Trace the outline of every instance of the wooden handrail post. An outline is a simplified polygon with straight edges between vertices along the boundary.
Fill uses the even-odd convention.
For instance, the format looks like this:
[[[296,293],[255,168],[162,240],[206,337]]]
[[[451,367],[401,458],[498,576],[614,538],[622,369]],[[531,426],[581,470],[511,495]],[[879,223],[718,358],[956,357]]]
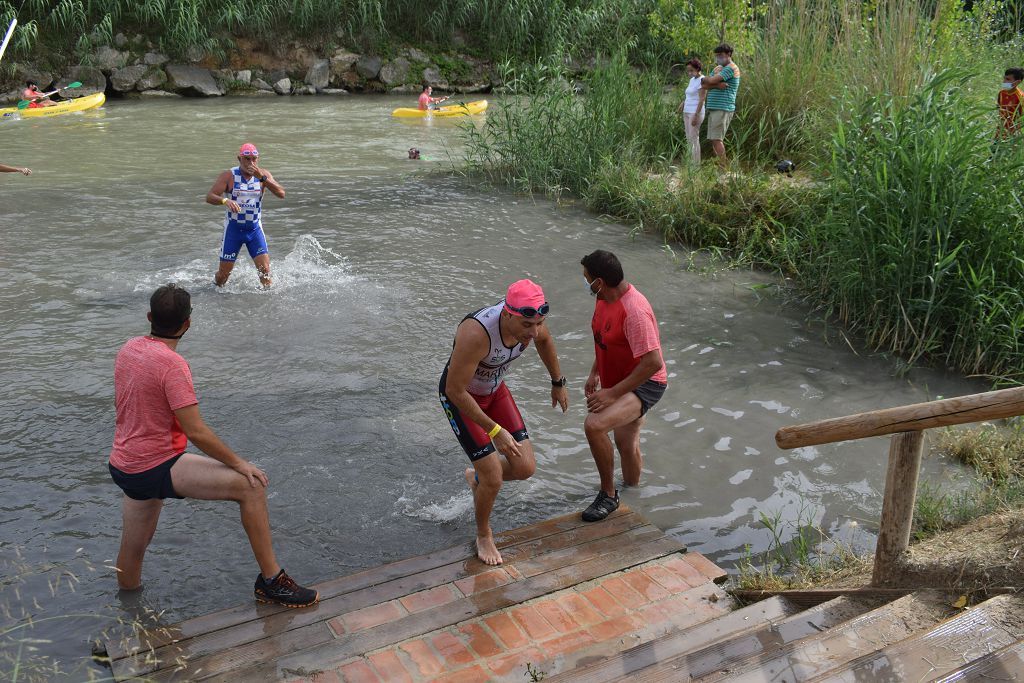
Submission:
[[[896,578],[896,567],[899,556],[908,549],[915,507],[916,495],[923,447],[923,432],[919,430],[894,434],[891,439],[879,534],[876,549],[872,580],[872,585],[876,587],[884,586]]]

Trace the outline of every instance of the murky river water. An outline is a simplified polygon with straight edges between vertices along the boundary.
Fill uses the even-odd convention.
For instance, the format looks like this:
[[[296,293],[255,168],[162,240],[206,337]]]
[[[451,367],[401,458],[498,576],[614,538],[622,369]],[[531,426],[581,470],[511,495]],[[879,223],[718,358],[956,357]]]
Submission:
[[[32,166],[34,176],[0,175],[0,307],[0,469],[0,554],[19,565],[2,573],[0,604],[41,616],[72,615],[38,625],[32,636],[56,641],[38,646],[73,668],[105,616],[121,614],[111,567],[118,545],[120,495],[105,468],[113,433],[112,362],[125,339],[145,332],[148,295],[157,285],[175,280],[193,292],[193,326],[178,348],[191,364],[205,419],[236,451],[260,464],[271,476],[271,514],[281,563],[299,580],[313,582],[465,541],[472,532],[471,499],[460,474],[467,463],[437,405],[436,385],[461,315],[498,299],[509,282],[527,276],[543,284],[553,308],[549,321],[572,392],[568,414],[550,410],[547,374],[533,351],[513,370],[510,383],[533,436],[540,466],[532,481],[506,485],[495,508],[495,527],[502,530],[584,508],[596,491],[597,476],[584,439],[582,386],[592,360],[589,319],[593,304],[583,289],[578,259],[598,247],[614,251],[658,315],[671,385],[644,430],[645,473],[642,487],[624,492],[625,501],[692,548],[730,567],[748,546],[763,551],[771,537],[758,521],[762,512],[792,521],[801,516],[849,538],[850,520],[876,525],[884,478],[886,442],[880,439],[784,452],[774,447],[773,432],[782,425],[979,390],[980,386],[930,371],[896,379],[889,361],[825,342],[805,309],[764,292],[770,276],[740,271],[710,277],[689,271],[652,237],[630,238],[629,228],[568,206],[478,187],[459,178],[429,174],[459,149],[455,125],[390,119],[393,98],[265,99],[113,103],[88,114],[0,123],[0,163]],[[166,506],[144,570],[145,604],[174,621],[248,600],[256,570],[233,504],[174,500]],[[263,163],[288,190],[284,201],[268,196],[263,208],[276,286],[262,293],[250,260],[243,258],[224,292],[213,288],[223,210],[203,203],[204,194],[246,139],[260,146]],[[74,593],[62,584],[54,601],[46,584],[63,571],[76,576]],[[409,146],[421,148],[425,161],[406,160]],[[929,476],[944,476],[945,464],[930,461]]]

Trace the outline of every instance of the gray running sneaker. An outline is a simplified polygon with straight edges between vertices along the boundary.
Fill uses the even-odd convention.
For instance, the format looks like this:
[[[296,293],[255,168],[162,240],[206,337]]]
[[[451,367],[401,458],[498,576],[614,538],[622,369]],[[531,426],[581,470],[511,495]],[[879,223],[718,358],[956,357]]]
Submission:
[[[608,515],[619,507],[619,497],[617,489],[614,496],[609,496],[602,490],[597,495],[593,502],[582,514],[583,521],[588,522],[599,521],[605,519]]]

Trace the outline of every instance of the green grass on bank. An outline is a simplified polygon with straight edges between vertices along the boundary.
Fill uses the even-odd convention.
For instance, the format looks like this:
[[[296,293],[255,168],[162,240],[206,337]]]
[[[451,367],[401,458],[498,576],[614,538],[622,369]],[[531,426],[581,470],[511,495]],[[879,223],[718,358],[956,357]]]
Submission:
[[[1004,427],[986,423],[968,428],[948,428],[938,432],[935,449],[972,468],[978,474],[977,479],[965,488],[951,491],[933,484],[922,485],[918,492],[915,513],[914,537],[919,540],[963,525],[981,516],[1007,510],[1024,508],[1024,424],[1017,418]]]
[[[841,321],[871,348],[1005,382],[1024,380],[1024,354],[1019,342],[1024,325],[1024,213],[1020,188],[1024,173],[1024,150],[1018,141],[996,143],[995,99],[1005,66],[1024,61],[1018,42],[998,43],[978,13],[946,16],[950,3],[941,2],[926,16],[915,1],[891,0],[870,14],[862,6],[789,0],[764,15],[750,52],[735,56],[744,72],[736,120],[726,144],[735,159],[731,175],[720,177],[711,161],[693,170],[683,152],[681,124],[675,112],[679,93],[667,94],[660,74],[631,67],[624,55],[604,59],[585,83],[585,95],[573,95],[554,60],[521,70],[508,82],[512,105],[489,117],[481,130],[468,130],[467,168],[525,191],[572,192],[597,210],[634,221],[693,247],[727,252],[735,259],[786,273],[808,302]],[[797,160],[801,177],[793,181],[771,173],[775,162],[783,157]]]
[[[851,545],[828,537],[827,533],[813,522],[813,510],[809,505],[803,505],[792,523],[784,521],[780,512],[776,511],[770,515],[762,512],[758,522],[771,535],[767,549],[756,555],[747,547],[736,567],[735,588],[742,590],[758,590],[771,591],[795,589],[827,584],[837,574],[866,566],[867,559],[859,555]]]

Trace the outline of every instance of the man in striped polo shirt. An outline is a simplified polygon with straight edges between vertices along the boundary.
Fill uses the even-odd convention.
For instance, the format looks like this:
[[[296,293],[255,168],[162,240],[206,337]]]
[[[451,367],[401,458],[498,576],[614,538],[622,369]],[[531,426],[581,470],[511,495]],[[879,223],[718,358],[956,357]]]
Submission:
[[[733,47],[726,43],[722,43],[714,49],[716,65],[711,75],[702,79],[702,88],[708,89],[705,105],[708,124],[706,137],[711,143],[720,165],[724,170],[727,161],[724,143],[724,138],[734,114],[736,100],[741,78],[740,68],[732,61]]]

